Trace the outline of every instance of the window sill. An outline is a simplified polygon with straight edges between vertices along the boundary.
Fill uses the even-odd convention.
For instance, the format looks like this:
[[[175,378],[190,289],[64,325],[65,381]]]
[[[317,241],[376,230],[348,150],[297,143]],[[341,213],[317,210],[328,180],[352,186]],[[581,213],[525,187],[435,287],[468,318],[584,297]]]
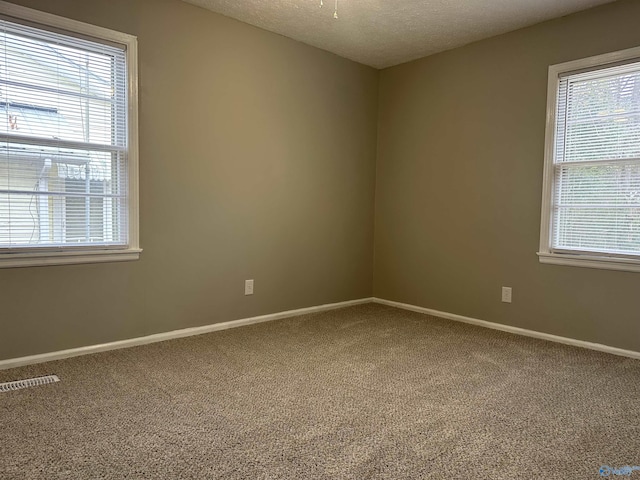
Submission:
[[[540,263],[600,269],[615,270],[623,271],[640,272],[640,259],[606,257],[593,255],[578,255],[538,252],[539,259]]]
[[[126,249],[124,250],[89,250],[54,252],[10,253],[0,253],[0,268],[11,268],[45,266],[77,264],[84,264],[131,261],[138,260],[142,249]]]

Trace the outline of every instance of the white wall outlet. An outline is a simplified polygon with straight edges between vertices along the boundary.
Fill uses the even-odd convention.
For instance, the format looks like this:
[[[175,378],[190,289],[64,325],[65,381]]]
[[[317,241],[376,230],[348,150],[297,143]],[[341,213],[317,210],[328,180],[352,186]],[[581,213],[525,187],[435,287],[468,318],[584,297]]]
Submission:
[[[512,288],[510,287],[502,287],[502,302],[508,303],[512,303]]]
[[[254,280],[252,279],[250,280],[245,280],[245,295],[253,295],[254,291]]]

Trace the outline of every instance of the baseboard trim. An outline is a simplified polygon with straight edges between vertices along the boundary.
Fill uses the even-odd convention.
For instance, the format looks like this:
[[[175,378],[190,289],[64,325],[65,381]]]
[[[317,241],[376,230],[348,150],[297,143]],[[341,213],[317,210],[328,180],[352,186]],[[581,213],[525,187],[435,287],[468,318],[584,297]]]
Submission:
[[[455,314],[398,302],[383,299],[374,297],[372,302],[402,309],[430,315],[442,318],[510,333],[549,341],[557,343],[589,349],[635,359],[640,359],[640,352],[622,349],[615,347],[545,333],[487,321]]]
[[[132,347],[203,334],[265,322],[313,313],[322,312],[361,304],[372,303],[373,297],[309,307],[253,317],[235,320],[198,327],[189,328],[118,341],[108,343],[70,349],[4,360],[0,360],[0,370],[4,370],[29,365],[96,353]]]
[[[384,299],[375,297],[371,297],[280,312],[197,327],[183,329],[113,342],[4,360],[0,360],[0,370],[3,370],[90,354],[132,347],[203,334],[307,314],[321,312],[369,303],[376,303],[474,325],[515,334],[598,351],[635,359],[640,359],[640,352],[564,337],[487,321],[409,304]]]

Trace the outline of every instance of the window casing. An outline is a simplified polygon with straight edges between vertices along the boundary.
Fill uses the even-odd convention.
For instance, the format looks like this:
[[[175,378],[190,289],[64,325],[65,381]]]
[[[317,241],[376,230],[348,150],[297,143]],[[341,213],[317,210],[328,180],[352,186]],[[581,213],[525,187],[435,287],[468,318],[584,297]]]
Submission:
[[[75,263],[87,263],[136,260],[140,253],[138,226],[137,48],[136,37],[0,1],[0,268]]]
[[[552,66],[549,70],[546,138],[539,260],[543,263],[633,271],[640,271],[640,47]]]

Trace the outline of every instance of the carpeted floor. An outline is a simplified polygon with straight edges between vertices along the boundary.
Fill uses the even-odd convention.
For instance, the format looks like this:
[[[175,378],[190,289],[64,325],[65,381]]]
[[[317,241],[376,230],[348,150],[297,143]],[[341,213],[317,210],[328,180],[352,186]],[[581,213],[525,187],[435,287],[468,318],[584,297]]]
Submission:
[[[309,315],[173,341],[0,372],[0,381],[57,373],[63,382],[0,395],[0,478],[7,479],[459,479],[596,479],[603,464],[618,467],[640,465],[640,361],[545,342],[371,304]]]

